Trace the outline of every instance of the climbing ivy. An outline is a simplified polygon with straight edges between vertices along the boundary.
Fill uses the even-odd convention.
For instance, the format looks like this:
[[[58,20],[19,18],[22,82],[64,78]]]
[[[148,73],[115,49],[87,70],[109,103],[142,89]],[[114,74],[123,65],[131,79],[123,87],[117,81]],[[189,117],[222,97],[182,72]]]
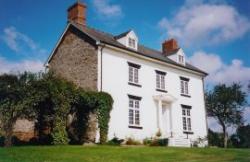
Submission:
[[[100,143],[102,144],[106,142],[107,140],[108,131],[110,118],[110,113],[112,109],[113,101],[112,97],[107,93],[103,92],[88,92],[82,91],[80,90],[78,94],[79,95],[77,98],[76,103],[78,118],[78,131],[79,137],[77,138],[81,141],[84,135],[83,133],[86,131],[86,125],[84,125],[84,123],[86,124],[86,117],[90,112],[95,113],[96,113],[98,121],[98,125],[100,138]],[[79,143],[83,143],[83,140],[82,142]]]
[[[107,93],[103,92],[99,92],[97,96],[98,96],[98,103],[97,112],[98,120],[98,124],[100,131],[100,143],[102,144],[106,142],[107,140],[108,131],[109,125],[108,126],[110,119],[110,113],[112,109],[113,101],[112,97]]]

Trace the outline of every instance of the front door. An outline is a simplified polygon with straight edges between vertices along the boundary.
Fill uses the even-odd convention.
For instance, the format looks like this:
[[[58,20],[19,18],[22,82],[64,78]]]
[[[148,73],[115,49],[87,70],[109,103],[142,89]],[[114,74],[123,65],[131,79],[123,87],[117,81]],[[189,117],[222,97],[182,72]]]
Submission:
[[[169,113],[169,106],[164,104],[163,106],[162,104],[162,133],[163,137],[166,137],[169,132],[169,123],[170,125],[169,120],[170,122]]]

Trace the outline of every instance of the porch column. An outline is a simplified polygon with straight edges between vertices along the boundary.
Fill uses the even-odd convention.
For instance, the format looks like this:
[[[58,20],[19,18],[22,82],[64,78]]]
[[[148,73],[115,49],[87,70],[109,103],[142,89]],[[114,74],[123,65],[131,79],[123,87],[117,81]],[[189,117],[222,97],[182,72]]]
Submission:
[[[173,123],[172,118],[173,118],[172,113],[172,103],[169,109],[169,114],[171,115],[169,115],[170,129],[170,134],[172,138],[173,136],[173,125],[172,121]]]
[[[158,127],[161,131],[162,129],[162,100],[160,100],[162,99],[158,100]]]

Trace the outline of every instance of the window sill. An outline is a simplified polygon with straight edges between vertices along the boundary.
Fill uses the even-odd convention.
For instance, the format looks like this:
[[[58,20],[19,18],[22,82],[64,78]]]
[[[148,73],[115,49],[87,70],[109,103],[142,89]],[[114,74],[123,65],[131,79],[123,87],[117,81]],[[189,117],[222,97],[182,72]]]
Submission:
[[[135,83],[129,82],[128,83],[128,84],[134,86],[139,87],[143,87],[140,85]]]
[[[190,95],[182,94],[181,95],[181,96],[191,98],[191,96]]]
[[[139,129],[143,129],[143,127],[139,126],[128,126],[128,128]]]
[[[167,93],[168,91],[160,89],[156,89],[156,91]]]
[[[184,134],[195,134],[193,132],[189,131],[183,131]]]

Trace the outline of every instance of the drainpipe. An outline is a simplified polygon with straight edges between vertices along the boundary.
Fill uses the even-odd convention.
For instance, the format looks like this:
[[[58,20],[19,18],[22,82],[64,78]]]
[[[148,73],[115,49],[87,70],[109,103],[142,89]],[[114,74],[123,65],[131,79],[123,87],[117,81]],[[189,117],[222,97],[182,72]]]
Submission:
[[[207,112],[206,105],[205,92],[204,78],[205,77],[202,77],[203,91],[204,104],[205,110],[205,116],[206,124],[206,128],[207,134],[206,132],[208,138],[208,123]],[[207,137],[207,141],[208,143],[208,139]]]
[[[100,67],[101,66],[100,73],[101,77],[100,75],[100,90],[102,93],[102,89],[103,85],[102,86],[103,82],[102,84],[103,72],[103,49],[105,48],[105,44],[101,44],[100,42],[97,42],[97,46],[98,45],[102,48],[100,49],[101,55],[100,65],[101,63]]]

